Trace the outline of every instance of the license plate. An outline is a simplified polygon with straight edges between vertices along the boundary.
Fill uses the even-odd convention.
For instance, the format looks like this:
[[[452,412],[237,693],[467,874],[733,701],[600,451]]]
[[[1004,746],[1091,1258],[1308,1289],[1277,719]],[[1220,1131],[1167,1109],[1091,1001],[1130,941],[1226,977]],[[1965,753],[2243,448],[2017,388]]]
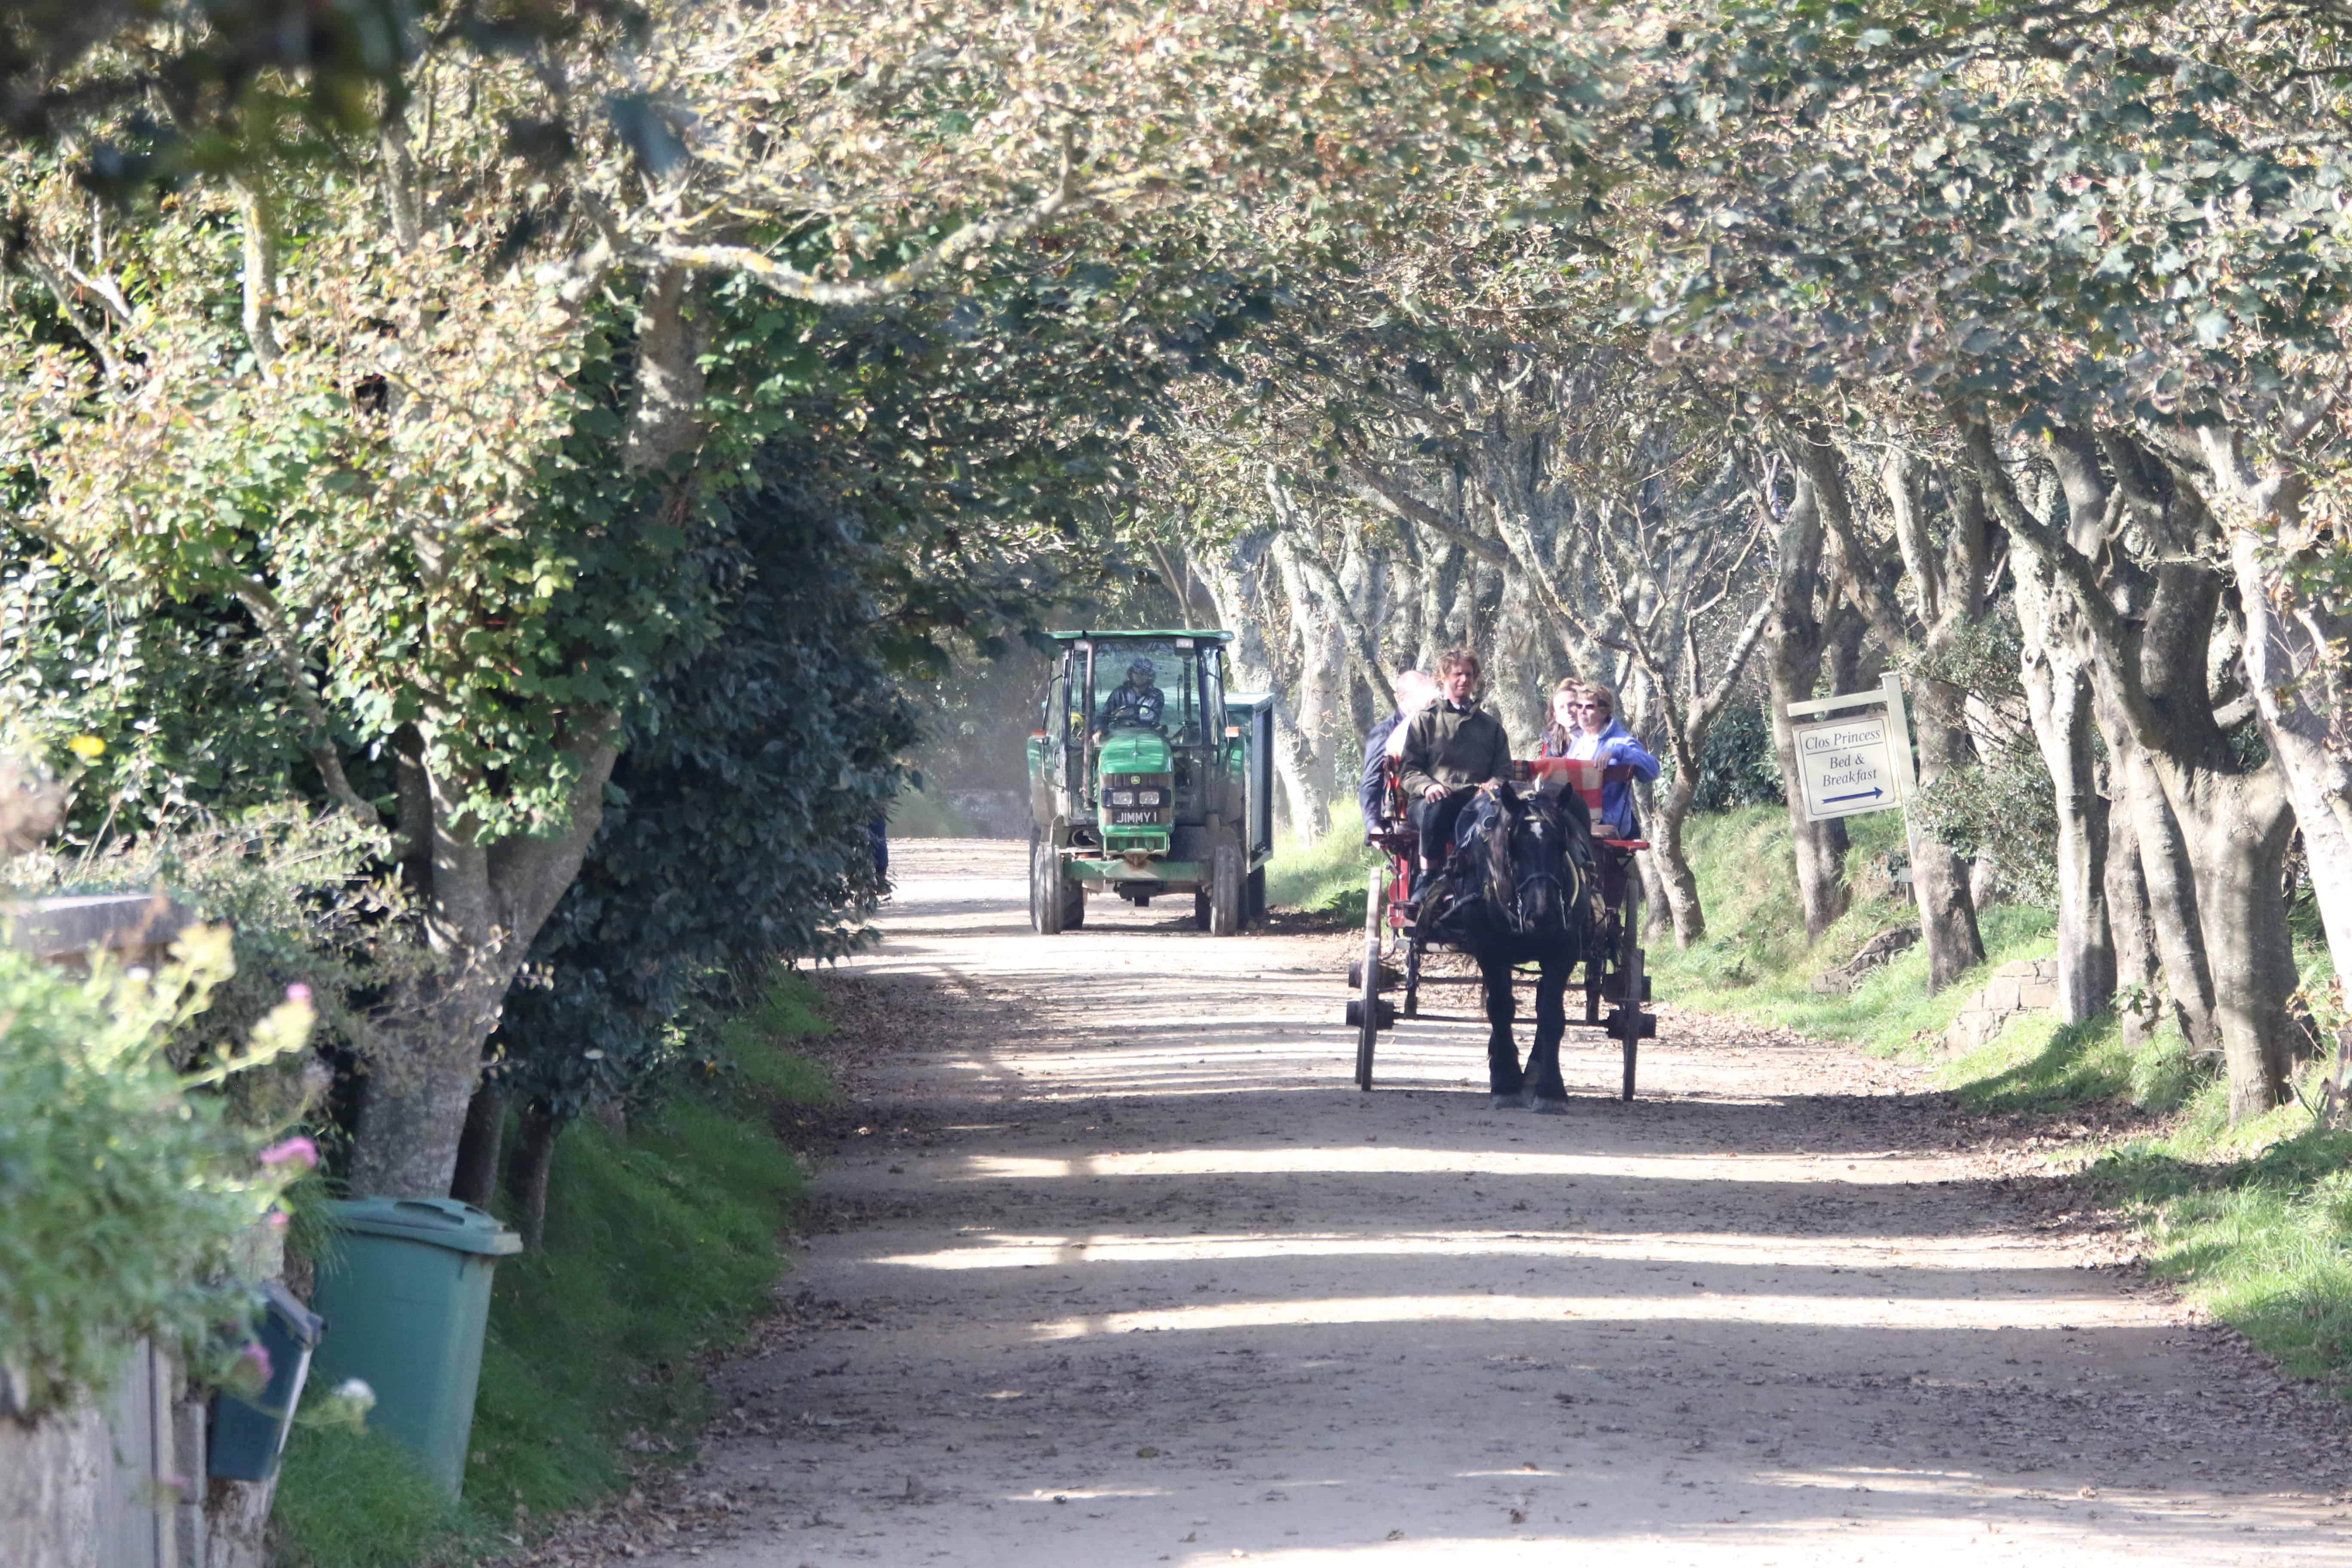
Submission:
[[[1113,825],[1127,825],[1157,826],[1157,811],[1115,811],[1110,814]]]

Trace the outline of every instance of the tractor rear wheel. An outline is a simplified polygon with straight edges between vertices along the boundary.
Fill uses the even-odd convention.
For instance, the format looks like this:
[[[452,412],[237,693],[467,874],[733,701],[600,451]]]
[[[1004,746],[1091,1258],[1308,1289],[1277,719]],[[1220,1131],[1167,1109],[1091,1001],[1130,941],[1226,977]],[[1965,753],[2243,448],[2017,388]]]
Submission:
[[[1233,936],[1241,931],[1245,891],[1241,856],[1237,847],[1226,844],[1217,846],[1213,854],[1211,884],[1209,889],[1209,933],[1215,936]]]
[[[1196,890],[1193,897],[1193,922],[1197,930],[1207,931],[1211,928],[1212,912],[1210,893],[1205,889]]]
[[[1250,871],[1247,877],[1244,918],[1246,921],[1263,924],[1266,917],[1265,869],[1263,865]]]
[[[1041,841],[1033,848],[1030,893],[1033,926],[1042,935],[1060,934],[1065,926],[1066,908],[1059,855],[1051,841]]]

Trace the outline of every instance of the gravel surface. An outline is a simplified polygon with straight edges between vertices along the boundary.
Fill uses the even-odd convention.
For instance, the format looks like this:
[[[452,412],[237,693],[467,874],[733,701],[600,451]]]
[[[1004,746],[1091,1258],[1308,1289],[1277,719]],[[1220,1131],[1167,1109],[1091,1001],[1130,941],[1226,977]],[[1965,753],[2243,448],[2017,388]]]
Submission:
[[[814,1233],[758,1342],[719,1373],[727,1409],[694,1465],[563,1531],[532,1557],[544,1563],[1120,1565],[1132,1563],[1555,1563],[1580,1547],[1612,1563],[2352,1563],[2352,1449],[2340,1405],[2292,1383],[2133,1274],[2126,1238],[2033,1156],[2076,1128],[1961,1116],[1911,1070],[1769,1029],[1664,1010],[1634,1104],[1614,1100],[1615,1048],[1573,1031],[1564,1058],[1573,1112],[1555,1119],[1489,1110],[1474,991],[1454,990],[1383,1041],[1376,1093],[1355,1089],[1341,973],[1357,939],[1305,931],[1213,940],[1191,929],[1189,900],[1144,910],[1096,900],[1083,931],[1044,940],[1026,929],[1024,845],[993,840],[898,843],[885,945],[826,982],[845,1026],[835,1048],[854,1103],[793,1130],[823,1163]]]

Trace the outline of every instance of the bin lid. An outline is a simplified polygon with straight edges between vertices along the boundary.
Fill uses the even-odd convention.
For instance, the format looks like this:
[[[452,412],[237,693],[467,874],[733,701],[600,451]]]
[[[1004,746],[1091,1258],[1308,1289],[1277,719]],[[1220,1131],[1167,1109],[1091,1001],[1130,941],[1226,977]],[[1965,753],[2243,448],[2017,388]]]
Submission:
[[[331,1222],[344,1231],[415,1241],[465,1253],[488,1256],[507,1256],[522,1251],[522,1238],[485,1211],[452,1199],[370,1198],[331,1202],[325,1205]]]
[[[293,1296],[277,1280],[263,1282],[256,1295],[263,1314],[275,1322],[290,1342],[303,1348],[315,1348],[321,1339],[325,1327],[325,1321]]]

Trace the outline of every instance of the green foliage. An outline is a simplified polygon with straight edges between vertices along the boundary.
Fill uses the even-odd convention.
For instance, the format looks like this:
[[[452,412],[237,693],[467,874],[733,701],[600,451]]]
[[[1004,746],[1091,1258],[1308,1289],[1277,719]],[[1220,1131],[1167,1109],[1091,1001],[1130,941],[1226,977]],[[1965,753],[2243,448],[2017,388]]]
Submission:
[[[132,831],[187,811],[230,813],[295,794],[304,763],[299,725],[292,721],[281,668],[234,605],[153,604],[130,615],[117,597],[51,563],[45,549],[33,558],[12,557],[0,579],[0,719],[11,752],[36,759],[56,772],[81,773],[68,822],[69,834],[84,842]],[[79,737],[95,737],[106,749],[93,763],[82,764],[68,748]]]
[[[1743,693],[1720,712],[1701,749],[1698,763],[1699,780],[1693,805],[1694,813],[1716,813],[1780,803],[1784,793],[1769,722],[1761,702]],[[1655,749],[1661,763],[1661,787],[1674,777],[1671,754],[1661,746]]]
[[[2214,1135],[2227,1115],[2189,1116],[2167,1134],[2125,1143],[2101,1156],[2087,1174],[2096,1190],[2127,1205],[2148,1230],[2152,1272],[2187,1286],[2192,1297],[2296,1374],[2352,1387],[2352,1131],[2316,1130],[2298,1107],[2268,1117],[2252,1152]]]
[[[229,932],[236,972],[212,989],[207,1006],[181,1024],[172,1047],[182,1061],[228,1051],[284,999],[289,984],[306,985],[317,1020],[310,1040],[314,1048],[362,1057],[372,1050],[381,1000],[393,981],[430,963],[429,954],[402,940],[408,900],[396,882],[375,874],[386,836],[341,814],[319,814],[298,802],[279,801],[230,815],[177,812],[136,837],[112,835],[83,854],[51,849],[18,858],[7,867],[7,881],[25,893],[169,890],[173,899]]]
[[[820,1101],[834,1093],[825,1071],[793,1047],[829,1030],[805,977],[779,971],[756,1006],[714,1025],[699,1056],[737,1069],[701,1076],[707,1088],[674,1093],[617,1141],[593,1121],[574,1126],[555,1147],[545,1246],[499,1265],[463,1505],[454,1510],[397,1468],[380,1469],[381,1443],[329,1428],[299,1427],[289,1447],[278,1509],[281,1552],[290,1568],[405,1568],[466,1560],[527,1518],[541,1521],[625,1485],[630,1448],[673,1451],[688,1443],[710,1408],[698,1357],[727,1345],[768,1308],[782,1262],[776,1242],[804,1187],[805,1164],[770,1131],[776,1107]]]
[[[439,1484],[404,1444],[381,1434],[301,1426],[289,1441],[273,1504],[271,1542],[275,1568],[456,1568],[492,1543],[483,1519],[445,1496]]]
[[[803,972],[780,968],[755,1005],[726,1018],[718,1027],[718,1059],[758,1092],[782,1103],[813,1105],[833,1101],[839,1091],[823,1064],[793,1048],[796,1042],[832,1034],[833,1026],[821,1014],[818,993]]]
[[[2055,847],[2058,822],[2054,789],[2047,766],[2027,748],[1997,751],[1990,762],[1950,769],[1918,793],[1910,807],[1923,831],[1964,858],[1988,858],[1998,867],[2004,885],[2012,897],[2054,911],[2057,901]]]
[[[1975,971],[1932,997],[1926,993],[1927,954],[1916,945],[1866,975],[1852,993],[1826,994],[1811,990],[1813,978],[1843,963],[1881,931],[1916,922],[1916,906],[1885,885],[1879,896],[1856,896],[1847,915],[1812,944],[1806,941],[1802,921],[1790,919],[1794,867],[1784,807],[1777,805],[1691,818],[1685,846],[1708,918],[1708,934],[1685,952],[1656,941],[1648,949],[1658,994],[1686,1005],[1747,1016],[1890,1054],[1916,1052],[1950,1023],[1980,980]],[[1979,913],[1990,966],[2050,952],[2051,916],[2039,909],[2001,904]],[[1845,819],[1852,840],[1848,867],[1862,868],[1903,851],[1902,814],[1888,812]]]
[[[1360,926],[1364,917],[1369,870],[1381,860],[1378,852],[1363,844],[1363,827],[1356,803],[1349,799],[1332,804],[1330,826],[1321,837],[1309,844],[1294,839],[1277,843],[1265,874],[1268,904],[1325,916],[1339,923]]]
[[[2110,1013],[2079,1025],[2060,1025],[2053,1015],[2030,1016],[2014,1020],[1995,1038],[1948,1065],[1943,1073],[1963,1102],[1978,1109],[2049,1110],[2081,1103],[2115,1102],[2158,1113],[2174,1111],[2213,1079],[2212,1064],[2199,1062],[2185,1038],[2170,1026],[2157,1031],[2136,1050],[2127,1047],[2116,1018]]]
[[[880,891],[866,826],[901,785],[898,752],[916,737],[913,710],[889,678],[881,645],[874,579],[884,558],[835,508],[782,481],[738,495],[727,510],[730,532],[708,551],[716,599],[712,629],[648,682],[614,773],[605,814],[580,874],[540,934],[526,979],[511,993],[494,1044],[506,1054],[492,1070],[515,1096],[562,1120],[601,1095],[631,1096],[676,1057],[675,1025],[698,995],[774,958],[835,958],[865,941],[862,918]]]
[[[247,1245],[305,1162],[283,1157],[261,1164],[264,1132],[231,1123],[217,1095],[195,1093],[167,1059],[167,1045],[231,971],[226,932],[202,929],[183,939],[176,961],[148,981],[107,967],[86,978],[56,972],[18,952],[0,951],[0,1359],[23,1381],[29,1406],[42,1409],[101,1383],[124,1346],[145,1336],[189,1358],[201,1377],[225,1374],[221,1334],[231,1352],[241,1340],[255,1259]],[[241,1052],[206,1075],[215,1079],[299,1050],[310,1019],[308,1005],[284,1001],[262,1019]]]

